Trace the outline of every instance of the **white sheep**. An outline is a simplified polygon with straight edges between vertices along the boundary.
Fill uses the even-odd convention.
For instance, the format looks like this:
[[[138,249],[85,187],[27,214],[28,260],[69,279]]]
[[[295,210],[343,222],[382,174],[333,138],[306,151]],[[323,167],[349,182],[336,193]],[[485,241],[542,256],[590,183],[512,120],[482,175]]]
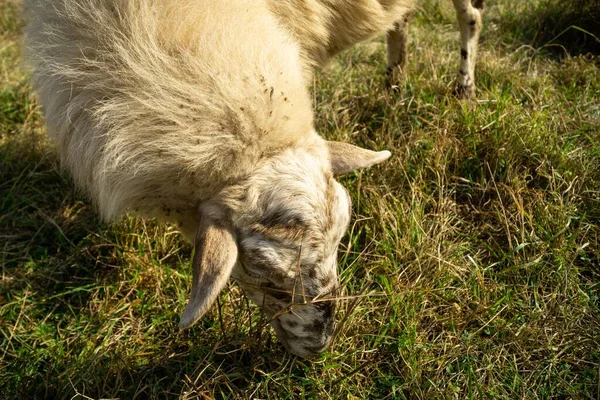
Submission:
[[[305,64],[312,67],[326,63],[336,53],[358,42],[378,34],[387,32],[387,70],[393,83],[406,67],[408,38],[408,18],[418,4],[419,0],[269,0],[270,7],[280,21],[292,32],[302,49],[302,54]],[[458,97],[468,97],[475,94],[474,70],[478,43],[482,25],[482,15],[486,0],[452,0],[457,16],[460,32],[461,58],[456,90]]]
[[[389,151],[374,152],[347,144],[325,141],[314,130],[312,105],[307,87],[314,67],[342,48],[395,25],[393,15],[401,17],[413,8],[410,1],[277,0],[26,0],[26,56],[32,67],[32,81],[38,93],[50,135],[55,141],[63,164],[108,221],[129,210],[179,224],[183,233],[195,244],[191,298],[182,315],[180,328],[187,328],[205,314],[232,275],[250,299],[259,304],[271,319],[278,337],[291,352],[304,357],[317,354],[329,344],[333,330],[334,298],[337,289],[336,252],[350,217],[350,198],[333,176],[387,160]],[[391,66],[402,62],[393,50]]]

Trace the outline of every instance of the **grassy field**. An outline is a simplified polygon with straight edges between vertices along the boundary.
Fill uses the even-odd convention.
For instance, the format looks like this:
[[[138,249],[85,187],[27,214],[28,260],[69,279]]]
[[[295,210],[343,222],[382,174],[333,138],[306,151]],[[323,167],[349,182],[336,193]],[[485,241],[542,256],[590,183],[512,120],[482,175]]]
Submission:
[[[600,57],[586,54],[586,45],[597,45],[592,33],[577,25],[567,32],[577,39],[543,38],[536,9],[548,1],[489,0],[477,68],[478,100],[460,102],[450,95],[458,61],[457,30],[450,2],[428,2],[413,20],[408,75],[396,91],[385,91],[384,39],[379,38],[339,55],[315,80],[314,93],[318,128],[326,137],[393,152],[393,158],[383,165],[342,179],[354,199],[353,223],[341,244],[339,270],[343,296],[364,295],[339,301],[339,332],[332,347],[313,363],[287,355],[269,327],[262,330],[259,309],[248,303],[234,283],[222,294],[218,305],[193,329],[180,333],[176,328],[191,283],[190,248],[173,228],[130,216],[111,224],[103,224],[59,166],[20,60],[20,20],[17,1],[0,1],[0,399],[166,398],[205,399],[217,398],[414,399],[600,399]]]

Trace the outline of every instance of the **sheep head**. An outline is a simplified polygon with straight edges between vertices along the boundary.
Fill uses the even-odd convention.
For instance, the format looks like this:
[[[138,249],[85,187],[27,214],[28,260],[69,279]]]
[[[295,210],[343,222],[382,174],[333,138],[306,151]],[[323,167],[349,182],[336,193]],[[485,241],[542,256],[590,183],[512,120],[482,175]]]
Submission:
[[[337,142],[326,142],[319,138],[316,143],[287,149],[275,156],[267,158],[248,178],[227,187],[199,208],[200,219],[196,237],[191,298],[183,313],[179,328],[186,329],[205,314],[231,276],[236,280],[250,299],[261,307],[269,319],[279,339],[291,353],[308,358],[319,353],[330,343],[334,329],[335,297],[338,289],[337,268],[337,251],[339,243],[348,225],[351,211],[351,202],[347,192],[334,178],[334,174],[344,173],[380,162],[388,158],[390,153],[386,151],[376,152]]]

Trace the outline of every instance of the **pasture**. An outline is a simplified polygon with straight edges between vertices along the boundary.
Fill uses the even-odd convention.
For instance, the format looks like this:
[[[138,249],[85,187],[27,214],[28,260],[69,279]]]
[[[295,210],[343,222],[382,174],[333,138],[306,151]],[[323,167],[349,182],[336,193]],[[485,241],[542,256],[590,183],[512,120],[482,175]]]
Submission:
[[[339,252],[340,292],[337,335],[331,348],[315,360],[306,361],[287,354],[254,306],[232,282],[208,315],[191,329],[180,333],[176,327],[191,285],[190,245],[183,242],[175,228],[130,216],[109,224],[100,221],[89,202],[75,190],[69,176],[61,171],[20,58],[21,19],[18,0],[0,0],[0,398],[109,399],[181,398],[186,399],[240,398],[391,399],[600,399],[600,67],[598,31],[562,19],[571,15],[551,1],[492,0],[487,4],[476,69],[477,100],[459,101],[451,93],[458,66],[458,30],[450,1],[427,1],[411,21],[408,72],[392,91],[385,88],[385,39],[379,37],[343,53],[317,74],[313,88],[318,131],[325,137],[392,152],[392,158],[382,165],[340,178],[353,199],[353,218]]]

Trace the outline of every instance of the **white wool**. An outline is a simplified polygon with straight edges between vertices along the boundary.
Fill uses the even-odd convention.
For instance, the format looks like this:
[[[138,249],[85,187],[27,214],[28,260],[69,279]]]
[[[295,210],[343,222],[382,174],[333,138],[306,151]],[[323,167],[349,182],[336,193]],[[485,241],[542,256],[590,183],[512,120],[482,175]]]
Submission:
[[[247,175],[262,158],[294,144],[301,138],[313,135],[311,102],[305,87],[297,45],[277,23],[262,0],[227,0],[139,1],[85,0],[33,1],[27,3],[29,22],[26,32],[27,56],[33,67],[33,80],[40,97],[49,132],[59,148],[63,163],[95,202],[104,218],[115,218],[127,209],[136,209],[145,214],[185,212],[196,207],[230,181]]]

